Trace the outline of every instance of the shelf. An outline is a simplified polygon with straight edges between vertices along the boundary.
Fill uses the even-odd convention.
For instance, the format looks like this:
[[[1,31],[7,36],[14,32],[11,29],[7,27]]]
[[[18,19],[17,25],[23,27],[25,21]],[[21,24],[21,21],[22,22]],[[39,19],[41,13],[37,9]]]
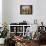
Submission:
[[[24,33],[22,32],[15,32],[18,33]]]
[[[26,28],[32,26],[30,25],[9,25],[10,29],[10,33],[14,33],[19,34],[17,35],[22,34],[22,36],[25,36],[26,32]],[[16,32],[14,32],[15,29]],[[20,32],[20,30],[21,30],[21,31]],[[12,31],[13,32],[11,32],[11,31]]]
[[[16,33],[14,32],[9,32],[12,33]]]
[[[15,32],[18,33],[24,33],[22,32]],[[16,33],[14,32],[9,32],[12,33]]]
[[[11,26],[32,26],[30,25],[8,25]]]

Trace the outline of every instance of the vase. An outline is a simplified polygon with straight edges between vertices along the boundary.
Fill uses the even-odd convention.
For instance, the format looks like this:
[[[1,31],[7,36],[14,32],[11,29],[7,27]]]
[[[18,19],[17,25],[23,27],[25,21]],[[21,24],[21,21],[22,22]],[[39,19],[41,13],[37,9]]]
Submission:
[[[0,38],[0,44],[4,44],[5,38]]]

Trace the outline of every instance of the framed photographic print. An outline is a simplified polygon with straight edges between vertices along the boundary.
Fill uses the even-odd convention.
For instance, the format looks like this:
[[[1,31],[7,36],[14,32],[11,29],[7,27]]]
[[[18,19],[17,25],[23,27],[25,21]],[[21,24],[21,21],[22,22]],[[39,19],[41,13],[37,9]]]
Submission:
[[[32,5],[20,5],[20,14],[32,14]]]

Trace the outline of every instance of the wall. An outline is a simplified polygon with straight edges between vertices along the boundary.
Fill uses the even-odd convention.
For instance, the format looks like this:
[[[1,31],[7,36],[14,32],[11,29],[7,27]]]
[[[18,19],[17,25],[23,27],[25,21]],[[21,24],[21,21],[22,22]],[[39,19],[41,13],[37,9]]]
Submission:
[[[0,0],[0,27],[2,27],[2,0]]]
[[[3,25],[5,21],[6,22],[8,23],[8,19],[7,10],[7,2],[6,1],[8,0],[2,0],[2,21]]]
[[[37,3],[36,3],[36,0],[34,1],[34,0],[30,0],[30,1],[26,0],[23,1],[23,0],[13,0],[11,1],[12,6],[11,7],[12,7],[12,12],[11,12],[12,13],[11,16],[9,16],[10,21],[9,22],[11,23],[11,22],[22,22],[23,20],[26,20],[28,23],[32,23],[34,21],[34,19],[37,19],[35,18],[36,15],[35,15],[35,7]],[[22,15],[20,14],[20,5],[32,5],[33,6],[33,14],[32,15]],[[10,17],[12,17],[10,18]],[[15,21],[14,21],[15,20]]]
[[[46,21],[46,7],[45,3],[46,5],[46,0],[4,0],[5,4],[4,2],[4,14],[3,18],[5,19],[2,19],[8,23],[12,23],[15,22],[13,23],[18,22],[16,23],[21,22],[24,20],[26,20],[29,24],[34,23],[34,18],[35,20],[36,18],[39,25],[41,21],[43,21],[45,26],[46,24],[45,25]],[[20,5],[32,5],[33,7],[33,14],[29,15],[20,15]],[[4,18],[4,16],[5,16],[5,17]]]

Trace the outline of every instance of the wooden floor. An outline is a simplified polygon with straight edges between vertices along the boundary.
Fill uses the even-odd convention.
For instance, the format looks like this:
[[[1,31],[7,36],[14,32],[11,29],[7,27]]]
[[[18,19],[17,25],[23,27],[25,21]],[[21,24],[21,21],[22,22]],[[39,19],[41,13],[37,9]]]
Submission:
[[[34,45],[34,42],[32,46],[40,46],[37,44],[35,43]],[[46,46],[46,45],[39,45],[41,46]],[[5,45],[0,45],[0,46],[4,46]]]
[[[39,45],[42,46],[46,46],[46,45]]]
[[[4,44],[1,44],[0,46],[4,46]]]

